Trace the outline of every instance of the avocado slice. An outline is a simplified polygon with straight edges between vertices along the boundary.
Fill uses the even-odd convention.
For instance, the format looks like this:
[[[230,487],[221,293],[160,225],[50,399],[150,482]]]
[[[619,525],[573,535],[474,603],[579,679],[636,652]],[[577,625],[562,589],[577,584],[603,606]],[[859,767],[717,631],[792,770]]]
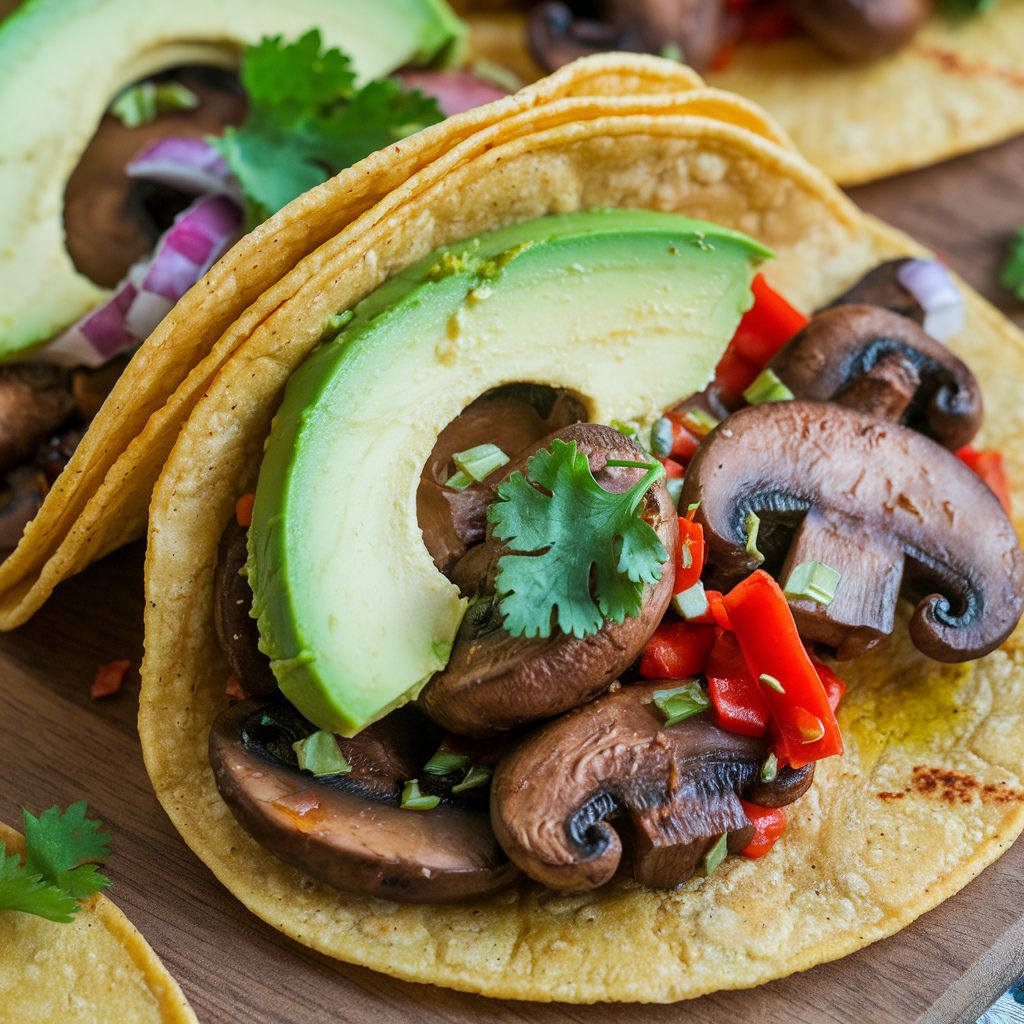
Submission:
[[[167,68],[189,64],[236,65],[241,48],[268,35],[298,36],[318,26],[325,45],[344,48],[362,78],[375,78],[405,64],[458,59],[465,28],[443,0],[220,0],[175,0],[169,3],[141,3],[137,0],[29,0],[0,29],[0,123],[3,127],[0,181],[0,359],[50,338],[104,300],[110,294],[77,271],[65,248],[62,217],[65,185],[113,98],[127,85]]]
[[[478,396],[503,384],[526,382],[566,389],[583,401],[591,421],[609,423],[614,417],[648,421],[677,399],[705,387],[743,312],[751,306],[750,279],[768,252],[749,238],[713,224],[650,211],[604,210],[547,217],[491,232],[429,256],[389,281],[361,303],[338,337],[320,346],[291,377],[273,425],[260,470],[249,540],[248,572],[261,641],[283,693],[316,726],[349,736],[416,695],[432,674],[445,666],[466,606],[456,587],[434,567],[417,523],[416,494],[420,473],[441,430]]]

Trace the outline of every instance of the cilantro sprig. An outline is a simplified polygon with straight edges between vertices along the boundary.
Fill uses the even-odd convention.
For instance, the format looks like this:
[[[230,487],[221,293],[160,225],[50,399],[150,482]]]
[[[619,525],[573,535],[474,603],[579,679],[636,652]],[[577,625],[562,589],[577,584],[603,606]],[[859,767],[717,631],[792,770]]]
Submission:
[[[1003,265],[1000,276],[1000,283],[1019,298],[1024,300],[1024,228],[1019,228],[1015,234],[1010,244],[1008,257]]]
[[[79,902],[110,885],[110,880],[98,870],[95,862],[102,862],[109,854],[110,835],[99,831],[99,823],[86,817],[87,804],[82,800],[70,806],[63,812],[55,805],[37,817],[24,810],[25,855],[7,854],[5,842],[0,841],[0,910],[17,910],[60,923],[72,922]]]
[[[209,140],[220,152],[243,188],[247,203],[250,226],[260,222],[301,194],[373,152],[444,118],[436,100],[389,78],[358,85],[349,57],[337,48],[323,49],[319,30],[313,29],[294,42],[285,42],[281,36],[268,37],[246,48],[242,56],[240,77],[250,104],[243,124],[227,129],[222,137]]]
[[[563,633],[583,637],[597,632],[606,620],[618,623],[641,612],[643,583],[657,583],[668,555],[653,528],[637,514],[645,493],[665,472],[660,463],[609,461],[608,466],[625,465],[647,469],[643,477],[624,493],[605,491],[593,477],[587,457],[577,449],[576,443],[554,439],[550,448],[537,453],[526,463],[526,473],[514,472],[497,490],[498,499],[487,510],[495,535],[511,549],[498,562],[496,589],[506,630],[513,636],[550,637],[553,621]]]

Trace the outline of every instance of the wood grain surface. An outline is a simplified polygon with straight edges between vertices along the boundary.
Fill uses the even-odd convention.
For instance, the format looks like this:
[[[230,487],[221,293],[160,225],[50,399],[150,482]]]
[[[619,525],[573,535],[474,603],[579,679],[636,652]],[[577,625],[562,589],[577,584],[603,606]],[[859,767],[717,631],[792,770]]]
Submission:
[[[569,1006],[498,1002],[403,982],[329,961],[284,938],[243,910],[181,842],[150,792],[135,732],[138,680],[135,674],[119,697],[91,702],[88,687],[98,663],[129,656],[137,667],[142,649],[141,549],[137,545],[111,557],[64,585],[31,624],[0,639],[0,819],[17,824],[22,804],[33,810],[85,798],[114,835],[110,895],[137,925],[180,982],[202,1022],[387,1024],[486,1021],[540,1024],[653,1024],[675,1021],[715,1024],[739,1018],[761,1022],[890,1024],[972,1021],[1024,965],[1024,844],[1020,843],[962,892],[896,936],[844,959],[748,992],[725,993],[674,1006]],[[960,273],[1023,325],[1024,306],[995,285],[995,272],[1010,234],[1024,219],[1024,138],[989,151],[854,191],[856,201],[942,252]]]

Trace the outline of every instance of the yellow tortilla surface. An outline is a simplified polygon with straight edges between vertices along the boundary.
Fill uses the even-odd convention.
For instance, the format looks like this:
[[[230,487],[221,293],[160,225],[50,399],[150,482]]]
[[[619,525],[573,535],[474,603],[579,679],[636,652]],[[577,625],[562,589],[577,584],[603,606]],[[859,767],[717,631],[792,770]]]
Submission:
[[[290,373],[316,344],[326,316],[349,307],[392,274],[436,247],[512,221],[594,206],[642,207],[680,212],[749,232],[778,253],[766,272],[772,283],[807,311],[833,297],[881,260],[920,250],[913,242],[859,213],[826,178],[785,147],[737,126],[655,105],[644,114],[610,101],[591,105],[586,119],[550,119],[541,104],[506,135],[492,131],[480,147],[469,138],[414,174],[292,272],[287,296],[239,341],[199,398],[162,472],[152,502],[146,572],[146,645],[139,724],[145,759],[156,793],[185,840],[247,908],[294,939],[328,955],[397,976],[505,998],[573,1001],[671,1001],[760,983],[844,955],[899,929],[964,885],[1011,844],[1024,825],[1024,658],[1020,629],[1002,650],[967,666],[941,666],[923,659],[907,642],[904,627],[876,655],[841,668],[850,690],[839,714],[848,745],[847,756],[820,764],[813,790],[793,808],[785,838],[760,862],[730,857],[716,873],[669,892],[645,889],[624,878],[597,892],[565,896],[525,881],[488,900],[448,907],[402,905],[340,893],[279,862],[238,826],[217,793],[206,755],[210,723],[223,706],[227,670],[213,630],[213,577],[219,539],[237,496],[253,486],[270,421]],[[1024,371],[1024,338],[965,285],[968,324],[952,344],[980,377],[989,411],[984,441],[1005,451],[1017,502],[1024,500],[1024,412],[1017,394]],[[317,221],[318,200],[332,197],[327,185],[300,200],[302,215]],[[393,153],[374,165],[385,175]]]
[[[4,1021],[30,1024],[196,1024],[196,1018],[178,986],[144,938],[110,900],[98,894],[82,904],[73,922],[62,925],[16,911],[0,911],[0,1015]],[[0,823],[0,841],[6,842],[8,853],[21,852],[24,843],[17,832]]]
[[[843,185],[852,185],[923,166],[1001,141],[1024,130],[1024,0],[997,0],[992,9],[978,16],[953,20],[934,15],[913,41],[894,55],[862,64],[844,62],[829,55],[810,38],[794,38],[771,44],[749,44],[739,47],[725,70],[706,74],[710,84],[748,96],[764,106],[789,131],[803,155]]]

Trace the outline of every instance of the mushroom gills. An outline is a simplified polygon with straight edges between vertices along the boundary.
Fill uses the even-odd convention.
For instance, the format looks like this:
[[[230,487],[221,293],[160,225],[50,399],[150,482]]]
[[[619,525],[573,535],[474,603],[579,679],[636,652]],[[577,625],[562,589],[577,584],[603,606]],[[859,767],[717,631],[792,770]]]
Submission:
[[[641,614],[618,623],[607,621],[595,635],[581,638],[555,631],[547,638],[514,637],[502,627],[500,614],[492,601],[497,563],[507,548],[492,537],[469,551],[453,568],[450,575],[464,593],[480,599],[467,614],[458,633],[447,665],[426,684],[418,700],[427,714],[450,731],[469,736],[486,736],[561,713],[597,696],[638,657],[670,603],[675,569],[671,558],[664,564],[659,584],[645,586]],[[637,482],[644,471],[630,468],[605,468],[609,459],[650,461],[647,453],[611,427],[577,422],[535,442],[501,470],[500,479],[523,469],[531,456],[557,438],[575,442],[587,459],[598,483],[610,492],[621,493]],[[641,513],[656,531],[666,551],[674,551],[677,544],[678,518],[663,481],[656,482],[646,494]],[[496,476],[490,491],[500,482]]]
[[[781,770],[772,782],[761,781],[760,770],[771,748],[769,738],[743,736],[720,729],[703,713],[668,727],[652,699],[656,691],[673,685],[668,681],[623,686],[534,730],[498,762],[491,789],[491,819],[498,841],[524,873],[556,890],[581,891],[599,887],[614,878],[622,859],[623,839],[607,819],[616,818],[632,843],[634,876],[640,883],[670,888],[686,881],[711,845],[727,833],[731,852],[738,852],[750,842],[751,825],[738,797],[772,807],[790,803],[806,791],[813,777],[813,764],[798,770]]]
[[[481,795],[472,790],[465,798],[448,794],[430,811],[414,811],[400,808],[401,783],[419,772],[441,736],[410,706],[367,728],[357,738],[336,740],[353,769],[347,774],[316,777],[297,768],[291,744],[316,730],[284,701],[246,700],[228,708],[215,719],[209,739],[209,754],[218,790],[243,828],[272,854],[322,882],[347,892],[404,902],[439,903],[484,896],[508,885],[517,874],[493,838]]]

